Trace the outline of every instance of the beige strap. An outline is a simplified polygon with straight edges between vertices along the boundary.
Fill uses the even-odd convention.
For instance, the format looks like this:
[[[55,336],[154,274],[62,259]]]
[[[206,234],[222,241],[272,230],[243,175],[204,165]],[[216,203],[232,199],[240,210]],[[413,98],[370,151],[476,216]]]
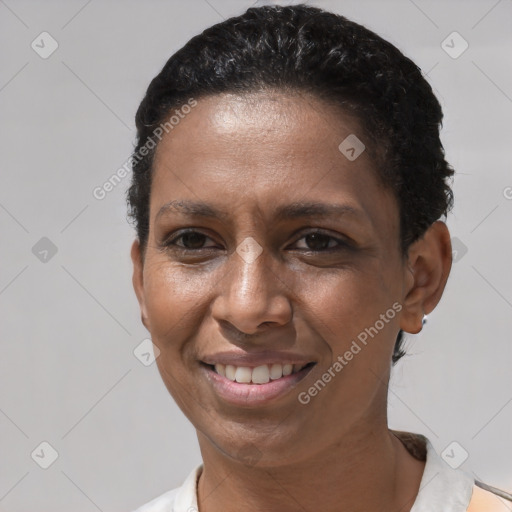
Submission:
[[[471,500],[467,512],[510,512],[510,506],[508,501],[502,499],[494,492],[502,493],[504,492],[499,490],[478,482],[478,484],[474,486]],[[496,489],[493,491],[481,489],[480,485],[484,485],[489,489]],[[504,493],[505,497],[508,493]],[[508,500],[511,498],[505,498]]]

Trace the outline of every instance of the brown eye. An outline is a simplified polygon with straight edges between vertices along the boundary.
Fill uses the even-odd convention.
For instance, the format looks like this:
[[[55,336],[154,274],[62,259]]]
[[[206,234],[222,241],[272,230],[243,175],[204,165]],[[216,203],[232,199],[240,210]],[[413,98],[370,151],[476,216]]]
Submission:
[[[328,248],[331,237],[322,234],[316,233],[312,233],[304,237],[309,248],[313,250],[323,250]]]
[[[326,252],[333,250],[342,249],[348,245],[345,242],[330,235],[320,232],[312,232],[305,235],[296,242],[296,244],[303,240],[305,247],[298,247],[299,249],[312,251],[315,252]]]
[[[209,249],[213,246],[208,246],[204,247],[206,240],[212,240],[207,236],[201,232],[190,230],[192,231],[186,231],[179,234],[164,242],[164,247],[174,248],[178,248],[182,250],[189,250],[191,251],[205,249]]]
[[[190,232],[182,235],[178,238],[182,240],[183,246],[189,249],[197,249],[201,248],[205,241],[207,237],[201,233],[195,232]]]

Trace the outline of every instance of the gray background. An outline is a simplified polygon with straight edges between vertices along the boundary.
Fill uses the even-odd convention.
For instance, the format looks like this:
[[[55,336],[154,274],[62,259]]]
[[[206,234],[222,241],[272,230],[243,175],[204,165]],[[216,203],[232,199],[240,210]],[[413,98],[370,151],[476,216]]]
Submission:
[[[129,157],[134,140],[133,116],[147,86],[171,54],[202,29],[248,8],[253,0],[125,1],[46,1],[0,0],[1,74],[0,78],[1,154],[0,222],[1,234],[0,300],[1,313],[0,402],[0,511],[127,511],[178,485],[200,459],[194,430],[166,392],[155,365],[144,366],[133,351],[149,335],[142,326],[132,288],[129,249],[134,233],[126,221],[124,196],[129,176],[102,200],[94,199],[92,189],[103,184]],[[510,0],[452,1],[331,1],[308,2],[348,16],[386,37],[419,64],[433,86],[446,113],[442,136],[448,159],[458,172],[455,182],[456,206],[449,220],[457,256],[445,295],[421,335],[409,337],[409,355],[394,369],[390,394],[390,423],[393,428],[425,433],[440,453],[454,441],[448,452],[457,461],[469,456],[461,467],[491,484],[512,490],[512,402],[510,337],[512,298],[510,219],[512,209],[511,140],[512,94]],[[456,30],[470,45],[457,59],[447,54],[441,43]],[[60,46],[45,60],[30,46],[46,30]],[[51,459],[51,450],[39,444],[46,440],[59,454],[47,470],[39,466]],[[448,40],[452,53],[463,48],[461,39]]]

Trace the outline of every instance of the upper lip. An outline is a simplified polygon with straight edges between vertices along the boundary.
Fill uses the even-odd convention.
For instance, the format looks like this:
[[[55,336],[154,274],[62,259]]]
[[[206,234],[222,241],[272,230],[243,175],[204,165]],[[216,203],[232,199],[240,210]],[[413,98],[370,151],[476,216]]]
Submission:
[[[316,362],[313,357],[309,357],[296,353],[280,351],[265,351],[254,353],[250,353],[243,351],[234,351],[232,350],[219,352],[201,357],[200,360],[204,363],[211,365],[220,364],[238,366],[254,367],[266,364],[273,364],[275,363],[284,364],[288,363],[293,364],[306,364],[312,362]]]

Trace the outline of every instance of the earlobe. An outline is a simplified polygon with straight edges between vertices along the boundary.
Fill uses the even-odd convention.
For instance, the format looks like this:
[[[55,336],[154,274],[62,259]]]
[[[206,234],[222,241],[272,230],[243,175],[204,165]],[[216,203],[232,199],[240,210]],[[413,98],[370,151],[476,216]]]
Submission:
[[[132,284],[139,304],[141,315],[141,320],[144,326],[149,330],[148,323],[145,301],[143,270],[143,262],[140,242],[136,239],[133,243],[131,249],[131,257],[133,265]]]
[[[425,314],[429,314],[437,305],[443,293],[451,267],[452,259],[450,236],[447,226],[444,222],[436,221],[425,233],[423,237],[412,244],[408,252],[408,260],[405,264],[406,280],[406,286],[404,291],[403,308],[400,325],[401,329],[410,333],[415,334],[421,331],[423,324],[423,318]]]

